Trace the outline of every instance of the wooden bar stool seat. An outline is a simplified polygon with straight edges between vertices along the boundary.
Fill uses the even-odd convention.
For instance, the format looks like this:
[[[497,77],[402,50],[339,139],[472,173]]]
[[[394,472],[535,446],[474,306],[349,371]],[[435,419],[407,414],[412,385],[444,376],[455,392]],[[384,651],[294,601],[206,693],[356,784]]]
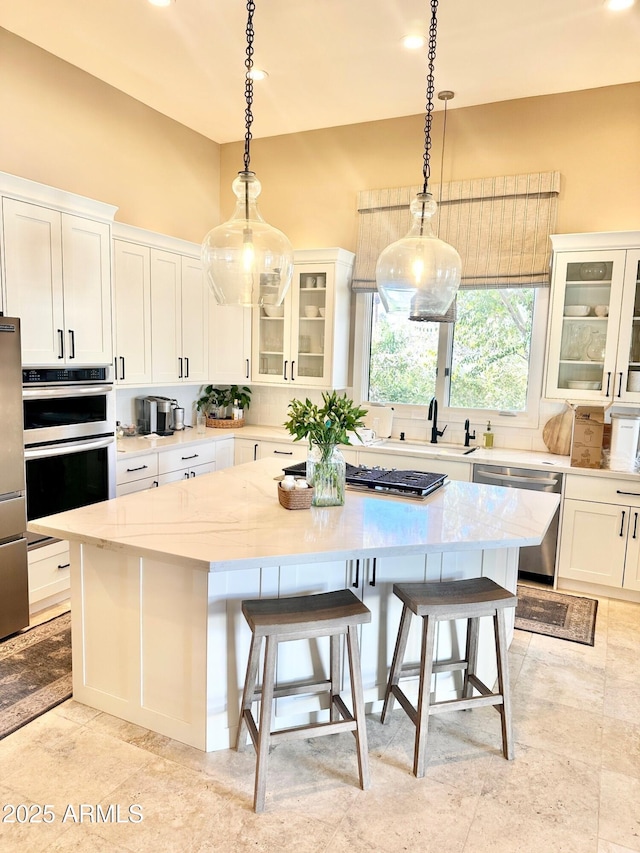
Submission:
[[[295,597],[262,599],[242,601],[242,610],[252,632],[252,637],[241,709],[236,748],[240,752],[246,747],[248,730],[257,755],[254,796],[254,811],[264,811],[268,755],[270,744],[285,740],[306,738],[352,730],[356,740],[360,787],[365,790],[370,786],[364,704],[357,630],[359,624],[370,622],[372,614],[351,591],[345,590]],[[330,636],[330,678],[317,682],[295,682],[276,686],[275,679],[278,643],[291,640]],[[273,732],[273,699],[282,696],[322,693],[330,693],[330,719],[325,722],[303,725]],[[350,676],[353,712],[348,709],[340,694],[340,638],[343,634],[346,638],[347,654]],[[256,686],[263,638],[266,639],[262,685]],[[260,700],[259,726],[252,713],[252,703]]]
[[[513,759],[512,728],[504,608],[515,607],[518,597],[486,577],[472,579],[442,582],[394,584],[393,592],[403,603],[402,615],[383,706],[381,722],[385,722],[396,698],[416,727],[413,772],[418,777],[423,777],[426,769],[426,751],[429,714],[489,705],[495,706],[501,717],[503,754],[506,759]],[[433,659],[437,622],[466,618],[467,626],[465,659],[435,663]],[[497,666],[497,692],[493,692],[477,676],[479,621],[482,616],[493,616]],[[462,670],[464,674],[462,698],[437,702],[431,700],[430,692],[432,672]],[[403,663],[411,621],[413,615],[423,618],[421,657],[419,663]],[[417,707],[413,705],[399,685],[399,679],[419,676]]]

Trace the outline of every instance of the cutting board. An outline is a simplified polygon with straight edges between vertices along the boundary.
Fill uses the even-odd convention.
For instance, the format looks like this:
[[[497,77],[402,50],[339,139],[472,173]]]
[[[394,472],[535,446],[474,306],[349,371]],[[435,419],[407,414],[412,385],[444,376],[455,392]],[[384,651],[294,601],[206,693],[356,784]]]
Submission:
[[[566,408],[564,411],[553,417],[544,425],[542,435],[544,443],[550,452],[559,455],[569,455],[571,450],[571,442],[574,417],[574,411],[570,408]]]

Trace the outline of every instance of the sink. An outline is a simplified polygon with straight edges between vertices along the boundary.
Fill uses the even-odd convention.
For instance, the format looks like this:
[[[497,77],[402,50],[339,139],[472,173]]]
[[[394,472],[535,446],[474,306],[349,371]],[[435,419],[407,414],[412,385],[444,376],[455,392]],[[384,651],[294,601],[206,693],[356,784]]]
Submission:
[[[402,448],[409,450],[413,450],[428,451],[434,454],[456,456],[461,456],[471,449],[460,444],[450,443],[439,441],[436,445],[428,441],[415,440],[402,440],[394,438],[389,438],[376,443],[376,447],[383,448],[387,447]]]

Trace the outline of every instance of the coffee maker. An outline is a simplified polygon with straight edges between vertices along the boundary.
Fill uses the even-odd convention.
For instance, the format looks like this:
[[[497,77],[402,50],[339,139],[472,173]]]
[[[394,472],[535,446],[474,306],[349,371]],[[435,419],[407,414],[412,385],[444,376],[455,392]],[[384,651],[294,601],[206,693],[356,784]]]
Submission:
[[[139,433],[143,435],[154,433],[161,436],[173,435],[172,420],[172,402],[170,398],[159,396],[136,397],[135,402],[136,421]]]

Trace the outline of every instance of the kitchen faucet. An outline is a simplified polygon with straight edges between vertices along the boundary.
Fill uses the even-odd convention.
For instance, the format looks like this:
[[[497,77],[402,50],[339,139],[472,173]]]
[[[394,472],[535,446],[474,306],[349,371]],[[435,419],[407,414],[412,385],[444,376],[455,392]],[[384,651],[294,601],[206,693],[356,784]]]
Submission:
[[[470,438],[475,440],[476,436],[475,429],[471,435],[470,430],[470,423],[469,419],[466,419],[464,425],[465,433],[464,446],[469,447]]]
[[[428,420],[432,420],[431,439],[431,443],[436,444],[438,437],[442,437],[447,427],[446,426],[440,431],[437,427],[437,418],[438,406],[436,397],[434,396],[430,401],[428,413]]]

